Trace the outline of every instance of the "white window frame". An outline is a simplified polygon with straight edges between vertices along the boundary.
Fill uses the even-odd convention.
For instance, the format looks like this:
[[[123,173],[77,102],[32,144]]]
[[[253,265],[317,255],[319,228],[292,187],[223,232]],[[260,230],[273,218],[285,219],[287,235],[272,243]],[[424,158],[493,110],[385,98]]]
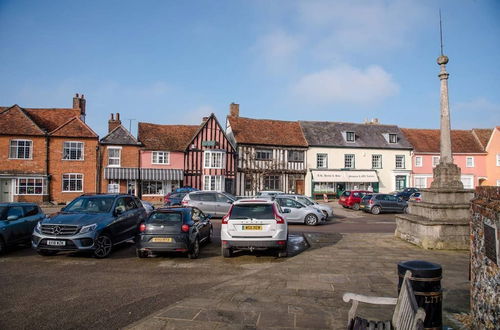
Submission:
[[[204,153],[204,158],[203,160],[204,168],[211,169],[224,169],[225,167],[225,151],[215,150],[205,150]]]
[[[347,131],[346,130],[345,135],[346,142],[351,143],[355,143],[356,137],[356,136],[355,132],[351,131]],[[349,139],[349,136],[352,135],[352,140]]]
[[[439,163],[440,161],[440,156],[432,156],[432,167],[436,167]]]
[[[63,174],[62,175],[62,192],[83,192],[84,190],[84,175],[81,173],[65,173]],[[80,180],[81,182],[81,190],[64,190],[65,182],[65,180],[70,180],[69,185],[68,185],[71,189],[71,183],[72,179],[74,181]],[[69,178],[65,178],[65,176],[69,176]]]
[[[120,193],[120,181],[118,180],[112,179],[108,181],[107,192],[110,193]]]
[[[383,160],[382,154],[372,154],[372,169],[382,169],[382,158]],[[374,166],[376,159],[377,156],[378,165],[376,165]]]
[[[143,195],[154,196],[164,195],[164,194],[166,191],[166,187],[168,183],[168,181],[156,180],[143,180],[141,183],[141,187]],[[161,183],[161,188],[156,190],[156,192],[155,193],[151,193],[151,191],[146,191],[146,190],[144,186],[151,182],[157,183]]]
[[[398,169],[405,169],[405,155],[395,155],[395,168]],[[398,159],[400,160],[398,163]],[[398,165],[399,162],[399,167]]]
[[[326,153],[317,153],[316,156],[316,168],[328,168],[328,154]]]
[[[469,168],[473,168],[475,167],[475,163],[474,158],[473,156],[467,156],[466,159],[466,167]]]
[[[211,191],[223,191],[224,189],[224,185],[225,177],[222,175],[204,175],[203,180],[203,184],[204,190]]]
[[[121,155],[122,147],[118,147],[114,146],[113,147],[109,147],[107,148],[108,158],[108,167],[121,167]],[[115,157],[111,157],[110,152],[112,150],[118,150],[119,155],[117,156],[119,157],[113,156]],[[111,165],[110,160],[118,160],[118,164],[112,164]]]
[[[497,153],[496,156],[496,166],[500,166],[500,153]]]
[[[397,144],[398,142],[398,138],[397,134],[393,133],[389,133],[389,143],[392,144]],[[394,138],[394,140],[393,142],[391,138]]]
[[[64,141],[63,143],[63,147],[62,160],[69,161],[80,161],[84,160],[84,142],[76,141]],[[71,152],[74,148],[78,153],[78,144],[80,147],[81,158],[77,158],[73,159],[69,157],[71,157]],[[66,150],[68,150],[68,153],[66,153]],[[68,155],[68,158],[66,158],[66,155]]]
[[[500,187],[500,180],[496,180],[496,186]]]
[[[423,156],[415,156],[415,167],[423,167]]]
[[[17,195],[47,195],[47,179],[45,178],[33,177],[19,177],[15,179],[15,185],[14,194]],[[20,181],[22,180],[26,180],[26,192],[24,193],[20,193]],[[42,189],[42,193],[29,193],[28,190],[29,188],[33,188],[33,192],[36,187],[41,187]],[[32,184],[30,184],[30,181],[32,181]],[[40,184],[36,183],[40,182]]]
[[[414,187],[416,188],[423,189],[427,188],[427,177],[425,176],[415,176],[414,179]],[[420,183],[417,181],[421,181]],[[422,183],[423,180],[423,185]]]
[[[159,165],[169,165],[170,163],[170,152],[166,151],[153,151],[151,155],[152,158],[151,159],[152,164]],[[159,161],[162,160],[163,160],[163,162]]]
[[[32,159],[33,151],[33,142],[32,140],[22,139],[11,139],[9,145],[9,159],[30,160]],[[29,157],[18,157],[19,155],[19,147],[18,143],[20,142],[24,142],[25,143],[29,142],[29,147],[28,145],[29,151]],[[15,153],[15,157],[12,157],[12,151],[14,147],[16,151]],[[25,146],[24,144],[23,148],[27,148],[26,144]],[[13,144],[14,143],[17,145],[13,146]]]
[[[344,154],[344,168],[348,168],[353,169],[355,168],[355,154]],[[350,160],[351,163],[350,166],[347,166],[348,158],[348,156],[352,156]]]
[[[475,186],[474,177],[473,175],[462,175],[461,178],[461,180],[464,186],[464,189],[474,189]],[[464,179],[466,180],[470,180],[470,185],[466,185],[466,182],[465,184]]]

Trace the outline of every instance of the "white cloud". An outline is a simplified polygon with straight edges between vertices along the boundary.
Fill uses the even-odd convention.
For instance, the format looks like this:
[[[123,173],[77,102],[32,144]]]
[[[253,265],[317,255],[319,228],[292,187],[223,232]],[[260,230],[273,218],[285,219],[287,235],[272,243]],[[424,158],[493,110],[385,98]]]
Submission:
[[[277,30],[262,36],[257,40],[252,49],[257,56],[257,58],[263,62],[268,70],[272,72],[278,72],[288,68],[295,62],[297,53],[300,49],[301,43],[298,37],[291,35],[281,30]]]
[[[492,102],[482,97],[471,100],[462,102],[458,102],[450,105],[452,122],[456,123],[453,128],[461,128],[465,129],[476,128],[491,128],[500,124],[500,105]],[[461,119],[459,120],[454,120],[455,116]]]
[[[346,64],[337,66],[317,72],[309,74],[301,78],[296,84],[292,86],[292,91],[300,100],[317,105],[323,105],[339,103],[359,105],[372,105],[380,102],[386,98],[396,94],[399,90],[399,86],[385,70],[379,66],[370,66],[363,70]]]

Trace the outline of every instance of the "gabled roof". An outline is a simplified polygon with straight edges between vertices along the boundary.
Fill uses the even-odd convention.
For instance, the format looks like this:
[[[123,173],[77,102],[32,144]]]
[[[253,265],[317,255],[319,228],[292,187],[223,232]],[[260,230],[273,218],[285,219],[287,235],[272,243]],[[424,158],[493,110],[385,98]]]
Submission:
[[[119,125],[104,137],[100,140],[101,144],[122,145],[134,145],[136,146],[140,144],[130,132],[121,125]]]
[[[7,135],[44,135],[45,133],[43,129],[39,126],[27,115],[25,111],[17,105],[15,105],[9,108],[4,108],[2,112],[0,112],[0,134]]]
[[[138,127],[138,140],[144,145],[145,149],[150,150],[181,151],[181,152],[185,151],[189,143],[200,127],[199,125],[163,125],[139,122]]]
[[[210,121],[211,120],[213,120],[219,128],[223,134],[224,137],[229,143],[233,148],[235,150],[237,149],[236,148],[232,141],[228,137],[224,129],[223,129],[214,113],[210,113],[212,114],[208,117],[204,117],[202,122],[198,129],[193,136],[189,141],[186,147],[186,148],[191,144],[192,144],[197,136],[202,132],[205,127]]]
[[[493,132],[493,129],[480,129],[474,128],[476,129],[472,129],[473,136],[474,135],[477,139],[478,141],[485,150],[491,136]]]
[[[440,153],[440,129],[410,129],[404,128],[401,129],[414,148],[415,152],[421,152]],[[452,153],[485,153],[484,149],[472,133],[472,130],[451,130]]]
[[[41,127],[46,129],[49,132],[54,130],[62,125],[67,122],[71,118],[80,116],[80,110],[63,108],[47,108],[43,109],[33,108],[25,108],[26,113]]]
[[[242,117],[228,116],[227,119],[236,143],[239,144],[265,145],[274,146],[307,147],[308,145],[298,121],[285,121],[265,119],[254,119]]]
[[[304,134],[310,146],[335,147],[370,148],[381,149],[411,149],[413,148],[397,125],[366,124],[331,122],[307,121],[300,121]],[[347,142],[345,136],[347,132],[355,132],[355,142]],[[397,134],[397,143],[389,143],[389,134]]]
[[[77,117],[74,117],[69,120],[54,130],[49,133],[51,136],[62,137],[80,137],[97,138],[98,136],[92,129],[81,120]]]

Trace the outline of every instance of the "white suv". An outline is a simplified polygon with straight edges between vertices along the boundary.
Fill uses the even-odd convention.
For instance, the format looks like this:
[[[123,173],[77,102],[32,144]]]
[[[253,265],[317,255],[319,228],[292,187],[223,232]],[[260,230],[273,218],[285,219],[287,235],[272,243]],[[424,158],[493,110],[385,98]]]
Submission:
[[[233,249],[243,249],[252,251],[258,249],[266,249],[270,248],[278,250],[278,257],[287,257],[287,252],[288,230],[286,220],[280,207],[275,201],[263,199],[242,199],[234,202],[231,207],[227,215],[222,218],[221,232],[222,250],[222,255],[227,258],[232,256]]]

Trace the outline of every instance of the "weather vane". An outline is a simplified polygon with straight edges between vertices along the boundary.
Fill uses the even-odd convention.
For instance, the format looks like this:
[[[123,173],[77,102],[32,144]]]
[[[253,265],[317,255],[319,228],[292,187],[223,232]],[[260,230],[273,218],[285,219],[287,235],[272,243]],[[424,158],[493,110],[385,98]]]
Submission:
[[[442,26],[441,9],[439,9],[439,15],[440,31],[440,42],[441,52],[441,56],[443,56],[444,55],[443,50],[443,39]]]

